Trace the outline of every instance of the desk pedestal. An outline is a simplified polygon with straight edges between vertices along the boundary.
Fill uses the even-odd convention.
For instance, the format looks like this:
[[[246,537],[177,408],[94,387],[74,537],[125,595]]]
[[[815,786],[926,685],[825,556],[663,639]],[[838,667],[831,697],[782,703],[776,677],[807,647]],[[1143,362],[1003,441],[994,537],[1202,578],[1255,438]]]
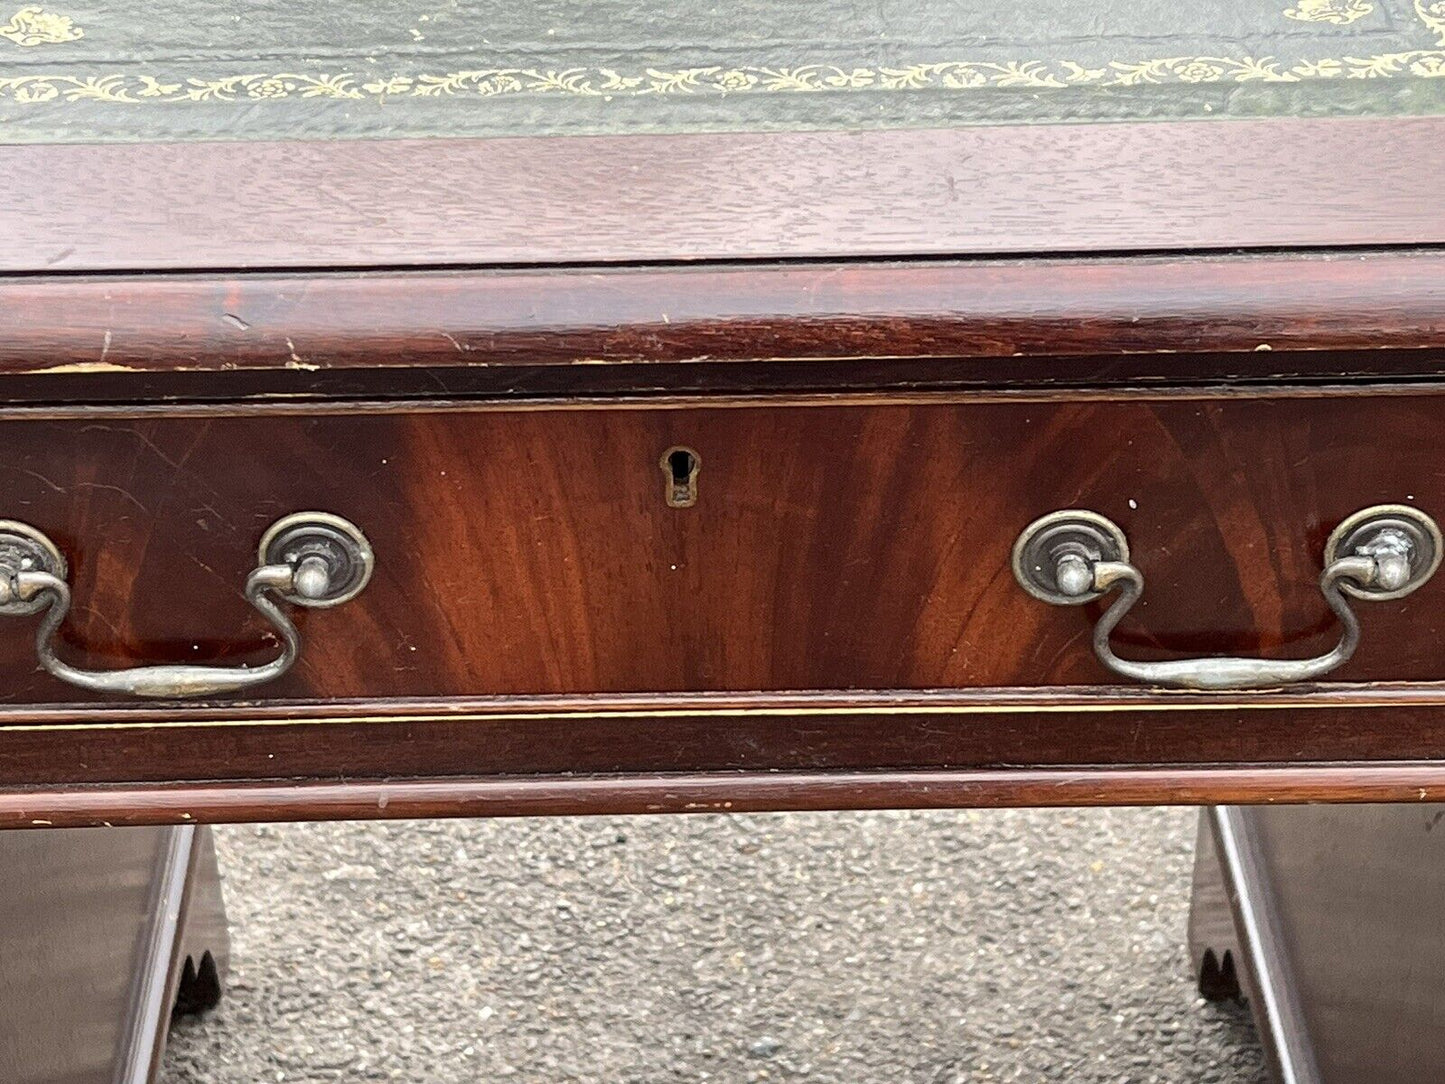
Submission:
[[[173,1011],[196,1012],[214,1006],[220,996],[229,947],[211,830],[187,825],[175,828],[99,829],[0,832],[0,1079],[10,1084],[142,1084],[156,1075]]]
[[[1201,813],[1189,937],[1194,964],[1205,997],[1247,996],[1275,1078],[1288,1084],[1342,1084],[1367,1080],[1375,1084],[1413,1083],[1445,1058],[1445,805],[1214,807]]]

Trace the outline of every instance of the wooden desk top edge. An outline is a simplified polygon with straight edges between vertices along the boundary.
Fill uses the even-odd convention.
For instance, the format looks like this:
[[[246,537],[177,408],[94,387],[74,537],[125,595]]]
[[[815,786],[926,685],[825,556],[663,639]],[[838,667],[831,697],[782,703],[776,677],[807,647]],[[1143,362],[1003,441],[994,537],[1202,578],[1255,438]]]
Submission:
[[[1445,222],[1438,214],[1438,178],[1445,170],[1445,117],[1232,120],[855,131],[252,143],[29,144],[0,147],[0,172],[12,197],[0,212],[0,272],[34,272],[544,265],[712,260],[844,259],[966,255],[1379,246],[1445,243]]]
[[[772,362],[873,363],[891,371],[912,361],[937,361],[941,372],[978,379],[1016,378],[1025,358],[1108,358],[1131,353],[1162,374],[1178,370],[1169,354],[1235,354],[1229,371],[1263,377],[1308,369],[1331,372],[1330,353],[1351,352],[1344,372],[1435,372],[1431,351],[1445,348],[1445,252],[1425,248],[1360,251],[883,262],[700,264],[664,267],[84,275],[0,276],[0,390],[50,398],[56,380],[108,381],[118,390],[139,375],[172,373],[216,384],[245,370],[322,379],[327,371],[368,369],[404,380],[403,369],[474,370],[550,367],[595,379],[633,365],[781,369]]]
[[[932,809],[1120,805],[1271,804],[1389,802],[1439,802],[1445,794],[1445,763],[1405,762],[1280,765],[967,769],[858,772],[727,772],[680,774],[417,778],[332,782],[283,780],[255,783],[205,783],[41,787],[0,790],[0,828],[100,827],[277,821],[410,819],[414,818],[770,812],[857,809]]]

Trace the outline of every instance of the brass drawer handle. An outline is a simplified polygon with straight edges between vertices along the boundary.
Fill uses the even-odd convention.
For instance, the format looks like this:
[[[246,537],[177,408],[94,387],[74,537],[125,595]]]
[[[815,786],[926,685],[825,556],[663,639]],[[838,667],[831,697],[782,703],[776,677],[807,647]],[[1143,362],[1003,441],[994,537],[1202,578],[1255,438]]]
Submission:
[[[66,563],[58,548],[41,532],[23,523],[0,519],[0,617],[46,612],[35,635],[39,663],[53,676],[91,691],[123,693],[141,697],[187,697],[232,692],[268,682],[286,673],[298,659],[301,645],[298,630],[272,596],[303,607],[330,607],[353,598],[367,585],[375,558],[369,542],[353,524],[335,515],[311,512],[288,515],[271,526],[260,540],[258,566],[247,577],[244,596],[271,624],[283,643],[280,656],[258,667],[222,667],[186,664],[163,664],[108,671],[85,670],[70,665],[57,657],[54,639],[71,606]]]
[[[1110,646],[1110,634],[1143,593],[1143,574],[1130,562],[1127,541],[1119,527],[1105,517],[1089,511],[1067,510],[1051,513],[1030,524],[1019,537],[1013,552],[1014,573],[1024,590],[1043,601],[1060,605],[1083,604],[1118,586],[1120,593],[1095,625],[1092,642],[1098,659],[1115,673],[1147,684],[1209,690],[1272,687],[1317,679],[1350,659],[1358,644],[1361,628],[1344,595],[1367,600],[1395,599],[1407,595],[1426,582],[1439,566],[1443,550],[1441,532],[1433,518],[1409,506],[1379,505],[1359,511],[1341,523],[1327,540],[1319,589],[1343,627],[1340,640],[1332,650],[1315,658],[1286,660],[1222,657],[1146,662],[1121,659]]]

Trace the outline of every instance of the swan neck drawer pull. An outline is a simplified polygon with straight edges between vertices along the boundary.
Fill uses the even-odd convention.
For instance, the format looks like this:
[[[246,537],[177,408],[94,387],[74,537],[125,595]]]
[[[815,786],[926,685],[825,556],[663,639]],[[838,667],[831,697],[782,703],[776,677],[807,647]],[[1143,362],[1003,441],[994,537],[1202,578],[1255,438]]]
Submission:
[[[57,678],[91,691],[120,693],[149,698],[173,698],[233,692],[274,680],[289,671],[300,655],[300,634],[277,600],[308,607],[333,607],[354,597],[367,585],[375,559],[369,542],[353,524],[335,515],[310,512],[286,516],[268,528],[260,543],[258,565],[247,577],[244,594],[248,602],[268,620],[283,644],[280,656],[258,667],[226,667],[186,664],[161,664],[106,671],[76,668],[57,657],[55,638],[72,605],[65,558],[47,536],[27,524],[0,519],[0,616],[22,616],[45,611],[36,634],[36,650],[41,667]]]
[[[1211,657],[1145,663],[1118,657],[1109,643],[1113,630],[1140,598],[1144,585],[1142,572],[1130,562],[1127,540],[1118,526],[1099,514],[1083,510],[1063,510],[1042,517],[1024,529],[1013,550],[1014,574],[1023,588],[1033,596],[1055,605],[1081,605],[1117,588],[1118,595],[1094,627],[1093,646],[1098,659],[1114,673],[1146,684],[1208,690],[1266,688],[1314,680],[1349,660],[1359,643],[1360,627],[1345,595],[1365,600],[1395,599],[1407,595],[1426,582],[1438,568],[1444,548],[1440,529],[1432,518],[1409,506],[1379,505],[1359,511],[1340,524],[1327,540],[1319,588],[1342,627],[1341,639],[1331,651],[1313,658],[1276,660],[1257,658]]]

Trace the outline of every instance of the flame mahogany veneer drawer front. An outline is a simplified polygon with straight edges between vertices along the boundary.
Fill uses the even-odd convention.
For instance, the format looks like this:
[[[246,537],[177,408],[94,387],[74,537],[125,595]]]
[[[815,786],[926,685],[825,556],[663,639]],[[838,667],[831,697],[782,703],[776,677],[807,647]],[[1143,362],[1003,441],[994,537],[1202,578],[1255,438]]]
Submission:
[[[67,664],[102,669],[171,662],[259,667],[278,653],[276,638],[240,593],[264,529],[286,513],[320,510],[354,521],[375,548],[374,576],[357,598],[330,609],[288,608],[303,642],[296,666],[247,695],[261,700],[1125,685],[1093,656],[1090,632],[1109,600],[1058,608],[1029,597],[1011,572],[1011,549],[1025,525],[1056,508],[1092,509],[1119,524],[1149,585],[1111,640],[1119,654],[1146,660],[1215,654],[1303,657],[1327,652],[1341,634],[1317,584],[1327,535],[1365,505],[1398,503],[1445,515],[1445,396],[1421,395],[1121,396],[1074,401],[936,398],[586,404],[536,407],[342,408],[311,414],[12,417],[0,422],[1,515],[42,530],[67,558],[74,603],[55,644]],[[1405,682],[1445,679],[1444,576],[1403,599],[1355,604],[1363,629],[1359,650],[1327,680]],[[35,615],[0,620],[0,670],[5,704],[117,703],[116,696],[78,690],[36,666]]]

